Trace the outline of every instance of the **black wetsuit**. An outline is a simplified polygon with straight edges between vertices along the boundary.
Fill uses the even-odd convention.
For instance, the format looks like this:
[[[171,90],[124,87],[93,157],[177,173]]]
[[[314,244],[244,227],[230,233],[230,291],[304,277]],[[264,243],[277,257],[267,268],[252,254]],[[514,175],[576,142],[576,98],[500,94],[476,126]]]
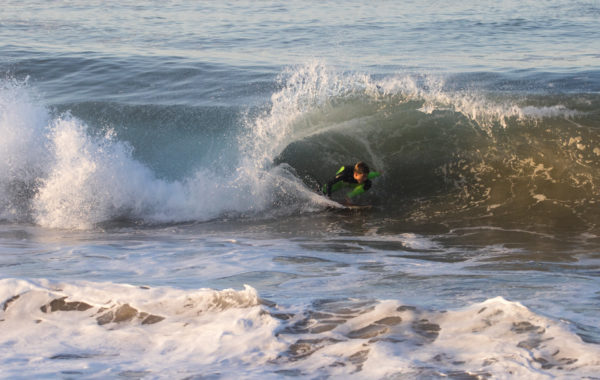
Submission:
[[[346,195],[350,198],[364,192],[371,188],[372,182],[368,178],[364,183],[360,184],[354,178],[354,165],[347,165],[341,167],[336,174],[336,176],[325,185],[322,190],[324,194],[330,197],[332,193],[338,190],[344,185],[352,187],[353,191],[350,192]]]

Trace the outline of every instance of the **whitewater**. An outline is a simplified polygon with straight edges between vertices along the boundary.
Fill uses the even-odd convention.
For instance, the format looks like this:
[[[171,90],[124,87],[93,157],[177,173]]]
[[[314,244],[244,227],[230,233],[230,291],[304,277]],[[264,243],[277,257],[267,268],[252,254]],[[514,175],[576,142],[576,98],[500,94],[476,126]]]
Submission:
[[[126,1],[114,4],[93,1],[45,2],[28,0],[4,4],[0,19],[0,377],[14,379],[45,378],[227,379],[252,378],[419,378],[485,379],[508,378],[597,378],[600,371],[600,58],[599,7],[596,1],[435,2],[430,4],[339,2],[182,2]],[[340,206],[343,195],[326,198],[317,191],[340,167],[362,160],[383,174],[355,202],[372,207],[353,211]]]

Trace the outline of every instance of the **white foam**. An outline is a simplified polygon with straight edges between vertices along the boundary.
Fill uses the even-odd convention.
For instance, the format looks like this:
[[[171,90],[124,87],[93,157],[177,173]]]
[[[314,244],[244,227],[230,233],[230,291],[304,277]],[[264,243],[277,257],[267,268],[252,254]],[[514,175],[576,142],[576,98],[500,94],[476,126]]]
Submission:
[[[534,313],[519,303],[513,302],[497,297],[478,304],[472,305],[464,309],[440,315],[434,320],[442,326],[439,337],[435,343],[435,348],[451,354],[454,360],[465,360],[472,363],[481,363],[480,369],[506,375],[511,374],[519,377],[540,376],[549,377],[573,370],[579,374],[590,376],[600,368],[600,350],[595,346],[582,342],[580,338],[568,330],[567,326]]]
[[[407,100],[423,101],[423,104],[419,110],[424,113],[430,114],[435,111],[450,110],[460,113],[478,123],[488,134],[492,134],[492,128],[499,126],[506,128],[510,120],[529,121],[535,122],[547,118],[572,118],[582,113],[570,109],[561,104],[549,106],[538,106],[520,105],[512,101],[489,100],[484,93],[470,89],[458,91],[451,91],[444,88],[446,80],[443,76],[435,75],[416,76],[412,75],[400,75],[395,77],[382,80],[376,85],[387,94],[403,96]]]
[[[448,312],[407,307],[394,300],[367,302],[359,300],[327,301],[310,313],[303,309],[289,320],[273,318],[278,306],[262,306],[256,290],[247,286],[242,290],[180,290],[167,287],[153,288],[107,283],[54,283],[44,280],[34,282],[15,279],[2,279],[0,283],[0,362],[5,377],[55,376],[60,373],[75,372],[80,375],[115,377],[127,373],[143,373],[151,377],[163,377],[219,374],[226,377],[245,376],[275,377],[283,370],[307,376],[324,375],[355,378],[386,378],[392,376],[412,376],[423,377],[471,375],[498,378],[594,377],[600,369],[600,349],[596,345],[584,343],[566,324],[535,313],[520,304],[498,297]]]
[[[242,291],[229,290],[217,291],[206,289],[186,292],[169,288],[146,289],[125,285],[84,283],[70,284],[52,284],[42,280],[38,283],[15,280],[0,280],[0,299],[5,300],[18,296],[0,311],[0,347],[0,361],[4,376],[10,377],[23,375],[23,364],[27,363],[26,377],[32,377],[55,374],[68,370],[86,374],[115,376],[126,371],[148,372],[160,377],[194,375],[214,371],[231,375],[243,368],[256,366],[257,370],[281,350],[282,346],[273,335],[278,324],[275,319],[261,312],[256,291],[248,286]],[[83,310],[59,310],[55,300],[65,298],[66,303],[82,302],[90,308]],[[119,309],[122,314],[118,322]]]
[[[375,97],[379,96],[377,85],[369,76],[358,73],[341,73],[319,61],[315,60],[306,64],[292,67],[283,72],[279,79],[282,86],[281,90],[271,95],[271,108],[257,119],[246,122],[250,129],[249,136],[244,136],[246,142],[242,144],[246,147],[250,160],[260,167],[268,167],[273,161],[290,143],[331,130],[339,132],[349,131],[353,137],[357,137],[361,120],[352,119],[343,123],[327,121],[327,125],[309,120],[313,114],[326,115],[347,112],[345,108],[337,109],[342,101],[349,101],[356,97],[360,99],[366,96]],[[382,162],[363,139],[361,143],[365,144],[365,151],[369,157],[364,157],[381,170],[385,169]]]
[[[301,368],[307,372],[317,373],[326,369],[333,375],[361,378],[387,378],[401,376],[414,376],[420,378],[436,377],[469,376],[499,378],[571,378],[593,377],[600,369],[600,349],[595,345],[585,343],[564,324],[544,317],[533,312],[520,304],[497,297],[459,310],[444,312],[424,311],[413,308],[403,308],[397,301],[383,301],[371,308],[349,315],[347,309],[328,319],[343,318],[349,319],[329,332],[316,336],[303,336],[306,342],[319,340],[322,347],[305,362],[288,364],[292,368]]]
[[[24,218],[27,193],[34,188],[36,180],[46,172],[46,162],[50,155],[45,144],[44,132],[49,116],[45,108],[37,105],[34,100],[31,92],[25,89],[26,84],[12,80],[0,81],[0,143],[0,203],[0,219],[18,220]]]
[[[16,220],[30,218],[44,227],[86,229],[99,223],[116,219],[139,219],[148,222],[170,222],[213,219],[227,212],[252,213],[275,207],[287,198],[296,199],[297,205],[311,205],[328,204],[321,197],[317,197],[285,168],[272,168],[262,162],[273,158],[274,152],[268,150],[268,139],[263,141],[260,118],[252,128],[251,143],[244,146],[249,149],[237,170],[231,173],[216,173],[206,168],[199,168],[194,175],[179,181],[159,180],[147,166],[133,158],[131,146],[119,140],[110,129],[101,134],[93,134],[83,122],[68,114],[52,117],[44,107],[33,101],[28,86],[22,83],[3,82],[0,92],[0,131],[6,138],[1,141],[0,188],[4,189],[0,204],[0,219]],[[269,123],[275,123],[276,116],[269,116]],[[298,196],[305,202],[297,202]]]

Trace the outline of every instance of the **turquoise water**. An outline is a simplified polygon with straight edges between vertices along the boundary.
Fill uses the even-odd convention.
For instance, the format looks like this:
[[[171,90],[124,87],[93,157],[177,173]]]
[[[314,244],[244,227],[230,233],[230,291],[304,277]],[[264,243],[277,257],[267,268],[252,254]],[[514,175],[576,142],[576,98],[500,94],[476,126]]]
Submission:
[[[593,378],[599,371],[598,303],[600,230],[600,42],[598,2],[376,2],[169,2],[9,1],[0,12],[0,331],[0,360],[5,378],[274,378],[289,377],[312,378]],[[384,173],[357,202],[373,206],[367,211],[348,211],[313,191],[343,166],[360,160]]]

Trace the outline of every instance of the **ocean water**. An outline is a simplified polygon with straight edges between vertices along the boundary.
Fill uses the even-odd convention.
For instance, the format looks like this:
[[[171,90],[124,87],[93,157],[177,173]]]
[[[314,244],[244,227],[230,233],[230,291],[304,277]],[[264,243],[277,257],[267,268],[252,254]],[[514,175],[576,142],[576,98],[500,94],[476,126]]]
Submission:
[[[599,1],[378,1],[233,1],[72,1],[6,0],[0,12],[0,360],[1,378],[268,379],[291,378],[398,379],[599,378],[600,370],[600,7]],[[360,160],[383,173],[356,203],[373,205],[371,209],[348,210],[314,191],[341,167]]]

